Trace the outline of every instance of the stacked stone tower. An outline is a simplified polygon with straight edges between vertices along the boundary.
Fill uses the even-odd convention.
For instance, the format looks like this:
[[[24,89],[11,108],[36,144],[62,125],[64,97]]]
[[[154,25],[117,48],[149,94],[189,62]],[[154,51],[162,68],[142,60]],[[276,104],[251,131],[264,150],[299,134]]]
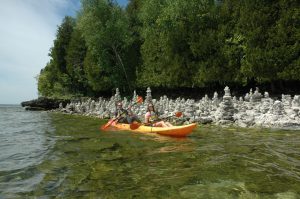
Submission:
[[[220,103],[218,108],[215,114],[216,119],[220,122],[218,123],[225,124],[230,123],[234,121],[233,114],[234,116],[234,107],[233,105],[231,96],[229,87],[227,85],[224,90],[225,92],[222,102]]]

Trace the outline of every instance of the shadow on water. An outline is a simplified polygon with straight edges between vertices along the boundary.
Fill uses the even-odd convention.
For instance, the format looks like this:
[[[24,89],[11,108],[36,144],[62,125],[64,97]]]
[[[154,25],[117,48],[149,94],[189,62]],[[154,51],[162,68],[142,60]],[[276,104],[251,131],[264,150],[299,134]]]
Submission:
[[[30,191],[19,192],[18,197],[50,197],[67,198],[71,197],[88,198],[221,198],[299,198],[300,194],[300,134],[296,131],[285,131],[258,129],[223,128],[212,126],[201,126],[188,137],[183,139],[137,133],[116,131],[110,132],[103,132],[98,129],[105,122],[98,119],[60,114],[49,114],[54,130],[53,135],[55,142],[51,149],[39,164],[33,166],[31,171],[40,174],[39,184],[35,184]]]

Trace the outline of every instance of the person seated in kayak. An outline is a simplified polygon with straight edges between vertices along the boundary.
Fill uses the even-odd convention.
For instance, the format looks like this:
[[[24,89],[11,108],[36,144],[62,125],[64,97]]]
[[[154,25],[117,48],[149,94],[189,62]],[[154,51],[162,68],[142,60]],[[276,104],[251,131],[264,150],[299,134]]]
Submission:
[[[159,120],[157,112],[156,112],[153,104],[151,103],[149,103],[147,109],[147,113],[145,115],[145,124],[148,125],[156,127],[169,127],[173,126],[172,124],[168,122],[164,122],[163,120],[159,121],[157,120]]]
[[[131,111],[131,107],[128,108],[128,110],[124,109],[123,106],[122,102],[119,102],[115,105],[117,106],[116,108],[115,117],[113,118],[120,118],[116,121],[120,123],[125,123],[130,124],[135,121],[137,122],[141,122],[137,116]]]

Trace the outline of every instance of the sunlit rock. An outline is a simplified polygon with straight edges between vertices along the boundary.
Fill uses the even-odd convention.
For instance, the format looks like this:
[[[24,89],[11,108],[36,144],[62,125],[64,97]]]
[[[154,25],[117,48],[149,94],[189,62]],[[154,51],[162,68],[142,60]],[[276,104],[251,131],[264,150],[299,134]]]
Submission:
[[[145,99],[146,103],[148,103],[152,102],[152,98],[151,91],[150,87],[148,87],[146,92],[146,96]]]
[[[259,89],[257,86],[256,89],[254,93],[252,95],[252,88],[250,91],[250,95],[249,93],[250,98],[250,102],[255,102],[253,103],[258,102],[260,102],[263,96],[262,95],[259,91]]]
[[[203,124],[210,123],[212,122],[218,124],[234,124],[238,126],[245,127],[257,126],[259,127],[282,128],[300,129],[300,95],[295,95],[293,99],[290,95],[282,95],[282,100],[277,100],[275,101],[270,97],[268,92],[264,92],[263,96],[256,87],[254,94],[251,89],[244,97],[240,97],[238,101],[236,97],[231,97],[230,90],[227,86],[224,88],[225,93],[221,101],[218,97],[218,93],[216,91],[211,99],[206,95],[200,100],[196,101],[193,99],[178,98],[174,100],[169,98],[165,95],[157,99],[153,99],[151,93],[151,89],[147,88],[145,101],[140,104],[136,104],[137,96],[136,92],[133,93],[132,99],[123,98],[122,102],[125,109],[132,105],[131,109],[143,122],[148,103],[151,102],[154,104],[156,110],[162,118],[173,115],[179,111],[183,112],[183,116],[179,118],[173,117],[169,119],[176,124],[181,124],[187,121],[187,123],[196,122]],[[116,102],[121,100],[121,95],[118,88],[116,90],[116,94],[109,99],[100,98],[96,101],[89,99],[82,101],[73,101],[64,107],[60,105],[58,110],[68,113],[73,114],[73,113],[91,116],[92,115],[101,118],[105,118],[107,119],[113,117],[116,109]]]
[[[185,106],[184,112],[184,116],[188,118],[192,118],[194,115],[195,109],[194,105],[195,101],[191,99],[190,99],[186,101]]]
[[[231,96],[229,87],[227,85],[224,90],[225,92],[224,96],[223,97],[223,101],[220,103],[218,108],[215,114],[215,117],[217,121],[217,123],[221,124],[225,124],[230,123],[233,121],[234,121],[233,114],[234,116],[234,107],[233,105]]]
[[[218,93],[216,92],[215,91],[212,99],[212,110],[217,110],[217,109],[219,105],[220,101],[218,97]]]

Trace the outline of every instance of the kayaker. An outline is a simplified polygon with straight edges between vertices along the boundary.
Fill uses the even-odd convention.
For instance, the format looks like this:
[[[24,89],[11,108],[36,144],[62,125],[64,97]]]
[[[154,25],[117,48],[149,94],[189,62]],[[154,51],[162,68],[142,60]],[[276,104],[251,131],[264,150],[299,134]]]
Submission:
[[[135,121],[140,122],[141,122],[137,116],[131,111],[131,107],[129,106],[128,110],[124,109],[123,106],[122,102],[118,102],[116,105],[116,110],[114,119],[115,118],[116,118],[120,117],[117,122],[122,123],[126,123],[130,124]]]
[[[156,127],[169,127],[173,126],[172,124],[168,122],[164,122],[163,120],[159,121],[158,122],[159,118],[157,112],[156,112],[153,104],[151,103],[149,103],[147,109],[147,111],[145,115],[145,123],[146,125],[150,125]]]

